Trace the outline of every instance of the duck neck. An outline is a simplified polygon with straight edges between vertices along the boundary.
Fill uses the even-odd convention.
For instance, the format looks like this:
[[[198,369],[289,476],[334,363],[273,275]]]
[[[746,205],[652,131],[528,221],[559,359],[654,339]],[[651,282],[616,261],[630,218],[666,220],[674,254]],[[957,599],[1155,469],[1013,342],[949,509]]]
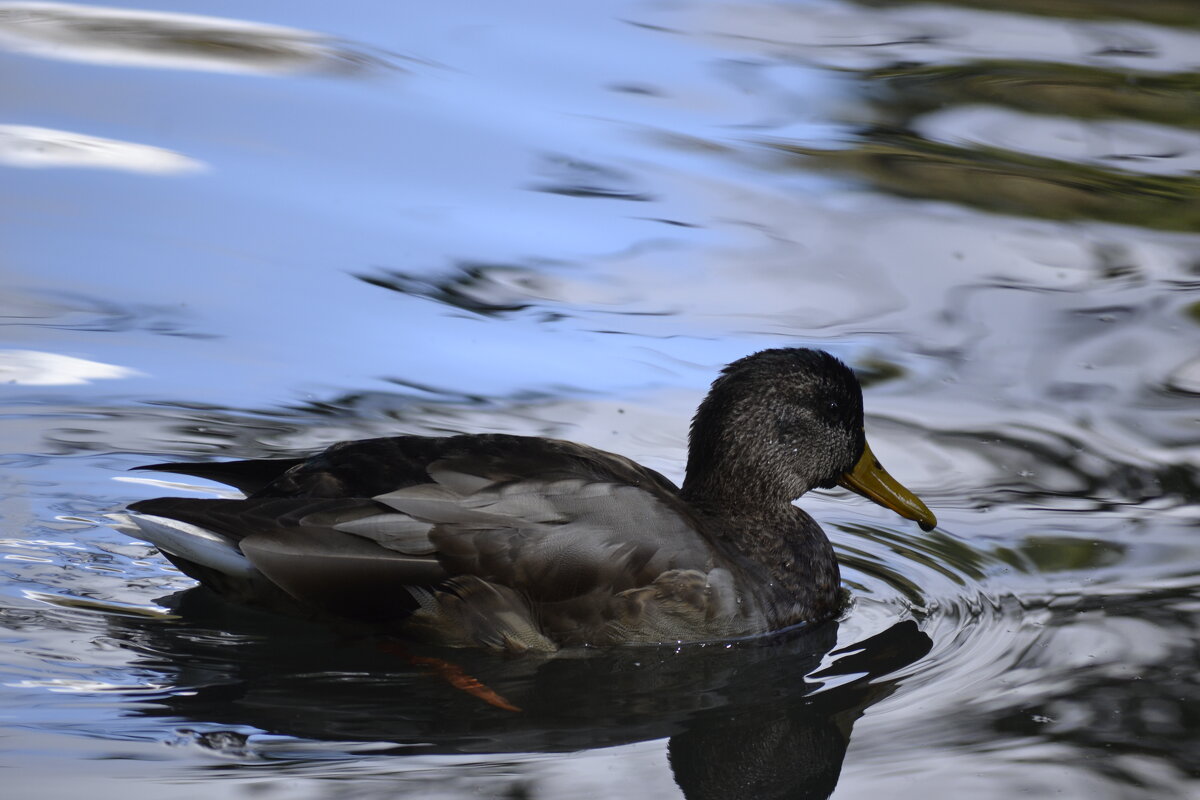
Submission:
[[[772,599],[764,605],[772,616],[771,626],[781,627],[804,621],[817,621],[836,614],[840,600],[840,571],[832,545],[818,524],[805,512],[791,503],[793,488],[770,477],[771,472],[752,469],[752,462],[735,462],[723,469],[706,469],[703,465],[715,462],[691,462],[680,494],[690,506],[709,518],[722,543],[758,566],[763,572],[762,588]]]
[[[790,491],[766,470],[755,470],[750,465],[743,463],[727,470],[689,469],[681,490],[682,497],[691,507],[718,521],[725,541],[736,546],[740,552],[769,566],[781,561],[790,561],[793,551],[806,552],[823,549],[819,545],[826,541],[822,530],[805,512],[793,505]]]
[[[777,515],[786,514],[792,508],[791,502],[812,487],[802,484],[791,465],[782,463],[777,453],[754,445],[756,437],[747,442],[735,438],[719,439],[709,436],[698,436],[693,432],[685,476],[681,491],[685,499],[696,506],[722,510],[724,514]]]
[[[732,402],[719,388],[723,383],[719,380],[698,409],[692,423],[689,439],[688,461],[682,488],[682,495],[693,505],[721,510],[723,514],[748,512],[752,516],[764,514],[785,515],[793,501],[817,482],[803,472],[795,449],[780,445],[776,417],[751,404]]]
[[[682,497],[691,505],[722,516],[756,516],[788,513],[793,498],[785,496],[771,476],[743,465],[729,470],[713,469],[697,469],[695,464],[690,463],[681,490]]]
[[[752,504],[736,504],[718,493],[706,494],[702,484],[692,483],[682,496],[694,508],[709,519],[711,528],[718,533],[720,543],[752,563],[761,576],[754,584],[764,600],[762,606],[769,616],[771,627],[784,627],[803,621],[814,622],[829,618],[837,613],[840,603],[840,570],[833,547],[821,528],[806,512],[788,502],[763,501]]]

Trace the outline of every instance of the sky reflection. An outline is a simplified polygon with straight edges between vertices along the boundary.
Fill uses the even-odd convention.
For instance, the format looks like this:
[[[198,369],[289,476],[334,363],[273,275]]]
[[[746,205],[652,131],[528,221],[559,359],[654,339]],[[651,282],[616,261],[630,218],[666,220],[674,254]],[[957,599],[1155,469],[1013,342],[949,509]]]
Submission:
[[[631,744],[569,756],[383,755],[351,739],[292,739],[271,727],[331,686],[364,688],[334,663],[300,674],[282,701],[271,669],[243,683],[267,706],[250,711],[221,689],[237,670],[275,664],[261,636],[230,621],[127,620],[191,584],[150,550],[101,524],[132,499],[205,487],[113,479],[137,464],[194,457],[293,456],[344,438],[491,430],[575,439],[626,454],[678,480],[685,464],[688,417],[721,364],[766,346],[815,344],[849,360],[866,378],[867,429],[879,457],[939,513],[937,536],[909,535],[868,503],[821,491],[801,501],[832,534],[855,599],[836,635],[842,647],[912,619],[934,647],[856,722],[836,798],[1181,796],[1194,789],[1197,548],[1199,365],[1196,28],[1171,0],[1115,4],[961,2],[455,3],[403,10],[389,0],[336,4],[263,0],[145,1],[136,9],[57,3],[1,3],[0,236],[0,516],[9,532],[0,561],[0,624],[8,644],[0,671],[19,752],[4,751],[10,791],[126,797],[132,784],[164,796],[232,797],[275,784],[319,798],[336,786],[358,796],[465,796],[500,785],[546,796],[678,796],[665,736],[639,741],[623,720],[600,732]],[[402,673],[435,703],[454,703],[418,674]],[[215,687],[197,711],[195,676]],[[352,727],[359,704],[336,720]]]

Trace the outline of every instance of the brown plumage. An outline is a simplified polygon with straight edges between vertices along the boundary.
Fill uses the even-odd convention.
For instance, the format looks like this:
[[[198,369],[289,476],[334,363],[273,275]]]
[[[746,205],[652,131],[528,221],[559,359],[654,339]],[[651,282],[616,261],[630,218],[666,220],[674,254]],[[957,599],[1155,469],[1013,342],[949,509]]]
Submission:
[[[551,651],[563,646],[710,640],[750,635],[831,617],[838,610],[839,572],[831,545],[815,521],[790,501],[814,487],[841,483],[930,528],[937,523],[926,507],[883,471],[864,442],[861,392],[851,370],[825,352],[777,348],[746,357],[725,368],[693,420],[686,478],[681,490],[661,475],[621,456],[565,441],[495,434],[442,437],[401,436],[337,444],[310,458],[146,467],[219,480],[248,493],[243,500],[159,498],[130,505],[140,535],[155,543],[181,570],[235,600],[274,607],[294,606],[383,625],[441,643],[513,651]]]

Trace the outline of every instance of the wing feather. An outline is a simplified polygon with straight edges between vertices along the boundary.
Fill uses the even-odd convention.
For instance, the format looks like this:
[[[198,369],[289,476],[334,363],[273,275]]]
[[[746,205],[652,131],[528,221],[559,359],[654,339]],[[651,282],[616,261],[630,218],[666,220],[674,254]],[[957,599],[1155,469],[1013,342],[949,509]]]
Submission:
[[[663,571],[674,569],[706,569],[712,560],[712,549],[678,508],[640,486],[577,478],[491,483],[467,479],[443,466],[437,473],[438,483],[407,487],[373,498],[395,512],[432,525],[429,537],[446,569],[453,574],[469,574],[514,588],[539,601],[557,601],[602,588],[616,592],[650,583]]]
[[[244,500],[156,499],[133,504],[132,510],[182,522],[160,545],[171,553],[177,539],[197,535],[199,548],[213,548],[233,566],[245,564],[294,597],[355,618],[384,619],[408,614],[414,624],[460,630],[464,640],[543,650],[548,644],[540,630],[560,641],[592,641],[594,632],[613,625],[628,640],[644,641],[679,630],[701,630],[703,622],[739,616],[736,593],[717,563],[724,560],[699,530],[702,526],[668,479],[625,458],[568,442],[498,435],[443,438],[399,437],[339,445],[288,469],[264,487],[251,487],[284,463],[204,470],[237,479],[256,493]]]

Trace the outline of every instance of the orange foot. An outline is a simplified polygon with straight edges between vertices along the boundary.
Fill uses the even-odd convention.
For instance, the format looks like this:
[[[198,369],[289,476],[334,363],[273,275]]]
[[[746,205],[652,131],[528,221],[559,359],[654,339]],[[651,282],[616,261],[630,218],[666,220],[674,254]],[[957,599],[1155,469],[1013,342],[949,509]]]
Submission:
[[[469,675],[460,667],[453,663],[439,658],[413,655],[399,642],[390,641],[379,644],[379,649],[384,652],[404,658],[411,664],[425,668],[443,679],[453,687],[472,695],[495,707],[514,712],[521,712],[521,708],[509,702],[502,696],[475,678]]]

